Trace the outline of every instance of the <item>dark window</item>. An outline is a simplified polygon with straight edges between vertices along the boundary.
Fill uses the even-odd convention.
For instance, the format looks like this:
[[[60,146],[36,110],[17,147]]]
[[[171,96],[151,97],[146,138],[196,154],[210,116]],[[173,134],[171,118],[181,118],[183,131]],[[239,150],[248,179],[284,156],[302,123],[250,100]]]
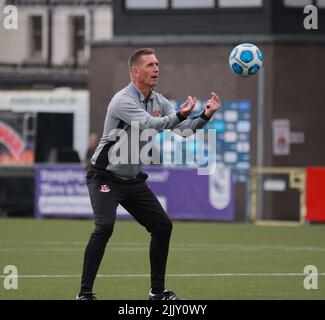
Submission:
[[[78,64],[82,58],[83,57],[80,56],[84,54],[85,44],[85,17],[83,16],[75,16],[73,17],[72,18],[72,54],[74,62],[74,64]]]
[[[42,37],[43,29],[43,21],[42,16],[31,16],[31,54],[32,56],[41,55],[43,47],[43,41]]]
[[[85,21],[84,16],[75,16],[77,17],[73,17],[73,37],[74,49],[77,51],[83,50],[84,49],[85,33]]]

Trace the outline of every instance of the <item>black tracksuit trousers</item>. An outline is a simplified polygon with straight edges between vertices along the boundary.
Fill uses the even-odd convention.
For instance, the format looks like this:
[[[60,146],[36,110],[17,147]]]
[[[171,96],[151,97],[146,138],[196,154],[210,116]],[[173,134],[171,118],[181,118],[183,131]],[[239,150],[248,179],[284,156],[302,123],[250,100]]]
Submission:
[[[85,251],[81,287],[81,291],[86,292],[92,292],[94,281],[104,254],[106,245],[109,239],[112,234],[116,217],[116,210],[119,203],[151,234],[150,251],[151,283],[152,292],[157,293],[162,292],[165,288],[165,275],[166,265],[169,247],[169,242],[172,229],[172,223],[158,200],[145,181],[148,177],[147,174],[140,172],[137,177],[131,180],[125,180],[115,177],[112,173],[92,167],[88,170],[87,177],[87,184],[90,196],[91,203],[94,213],[95,227]]]

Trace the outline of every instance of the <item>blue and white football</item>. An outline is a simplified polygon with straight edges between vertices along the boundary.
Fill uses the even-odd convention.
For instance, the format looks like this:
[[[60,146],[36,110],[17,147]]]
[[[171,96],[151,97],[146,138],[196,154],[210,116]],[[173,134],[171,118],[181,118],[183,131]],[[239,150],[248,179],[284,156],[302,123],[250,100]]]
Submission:
[[[263,64],[263,55],[259,48],[252,44],[248,43],[243,43],[234,48],[231,53],[229,57],[229,63],[232,71],[237,75],[245,77],[255,75],[259,71]]]

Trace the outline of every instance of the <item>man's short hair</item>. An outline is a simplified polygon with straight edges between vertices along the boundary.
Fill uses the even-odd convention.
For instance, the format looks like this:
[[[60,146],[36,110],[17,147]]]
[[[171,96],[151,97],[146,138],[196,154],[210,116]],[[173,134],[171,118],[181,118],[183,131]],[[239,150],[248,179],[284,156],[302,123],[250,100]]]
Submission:
[[[129,58],[128,63],[130,71],[133,66],[138,64],[140,60],[143,55],[155,55],[155,53],[154,49],[150,48],[141,48],[143,49],[139,49],[133,52]]]

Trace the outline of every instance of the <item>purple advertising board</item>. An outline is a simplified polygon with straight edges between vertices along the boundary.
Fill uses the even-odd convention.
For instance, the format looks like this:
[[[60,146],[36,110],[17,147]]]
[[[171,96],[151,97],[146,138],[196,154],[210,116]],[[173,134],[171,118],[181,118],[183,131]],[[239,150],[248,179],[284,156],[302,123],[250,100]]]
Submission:
[[[179,168],[160,168],[155,169],[151,168],[144,170],[149,174],[148,183],[159,199],[169,216],[174,219],[209,220],[230,221],[234,220],[234,186],[231,171],[223,169],[217,170],[215,174],[209,175],[198,175],[197,169]]]
[[[85,169],[80,166],[35,166],[35,216],[61,216],[92,217],[92,212],[85,177]]]
[[[234,220],[234,185],[231,171],[226,169],[218,169],[213,175],[198,175],[197,169],[181,168],[149,167],[143,169],[149,176],[147,182],[159,200],[171,219],[219,221],[230,221]],[[83,168],[79,166],[36,166],[35,189],[35,212],[36,216],[92,217],[92,211],[85,179],[85,172]],[[119,206],[117,213],[118,218],[127,218],[131,216],[121,207]]]

